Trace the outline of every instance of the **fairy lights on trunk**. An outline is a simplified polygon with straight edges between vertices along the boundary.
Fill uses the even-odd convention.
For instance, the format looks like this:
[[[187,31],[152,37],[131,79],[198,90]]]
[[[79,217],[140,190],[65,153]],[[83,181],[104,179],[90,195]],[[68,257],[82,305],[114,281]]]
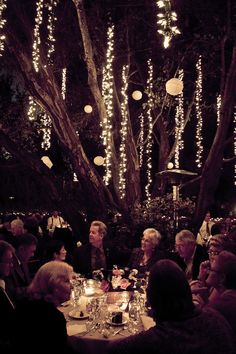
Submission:
[[[196,115],[197,119],[196,134],[196,143],[197,147],[196,156],[196,163],[199,169],[202,165],[202,161],[203,147],[202,143],[203,139],[202,134],[203,121],[202,116],[202,110],[201,106],[202,100],[202,65],[201,56],[200,56],[196,65],[197,72],[196,91]]]
[[[176,125],[175,126],[175,132],[176,146],[174,158],[175,164],[175,168],[179,168],[180,166],[179,160],[180,158],[180,151],[183,150],[184,146],[183,136],[184,128],[184,104],[183,106],[184,101],[183,94],[183,90],[178,96],[176,99],[178,104],[176,109],[175,120]],[[184,75],[183,70],[181,70],[179,76],[180,76],[180,80],[183,81],[183,77]]]
[[[128,98],[127,94],[128,84],[128,65],[124,66],[123,65],[122,73],[122,77],[123,85],[121,91],[121,92],[123,99],[121,105],[121,117],[122,115],[121,124],[120,134],[121,138],[121,142],[119,150],[120,154],[119,171],[119,186],[118,186],[120,194],[120,198],[124,200],[126,193],[126,176],[125,176],[127,169],[127,156],[126,149],[128,130]]]
[[[151,157],[152,152],[153,140],[152,136],[153,128],[153,123],[152,118],[151,111],[153,107],[153,100],[152,96],[153,90],[153,66],[150,58],[148,61],[148,73],[147,88],[147,92],[148,98],[147,105],[148,109],[147,110],[148,130],[147,137],[146,154],[147,162],[147,183],[145,187],[145,192],[147,200],[149,203],[151,200],[151,195],[150,190],[152,182],[152,178],[151,174],[152,168],[152,155]]]
[[[61,88],[61,92],[63,99],[64,101],[66,97],[66,86],[67,72],[67,68],[63,68],[62,73],[62,81]]]
[[[106,107],[107,117],[104,117],[101,123],[102,129],[102,136],[103,144],[105,148],[105,165],[104,163],[105,170],[104,181],[107,186],[112,176],[111,165],[112,152],[111,147],[112,128],[113,114],[113,72],[114,48],[114,25],[109,25],[107,33],[107,43],[106,62],[105,66],[103,70],[102,93]]]
[[[3,18],[3,12],[6,10],[7,6],[7,0],[2,0],[0,3],[0,56],[2,56],[4,49],[4,42],[6,37],[5,36],[3,33],[3,28],[4,28],[6,23],[6,19]]]

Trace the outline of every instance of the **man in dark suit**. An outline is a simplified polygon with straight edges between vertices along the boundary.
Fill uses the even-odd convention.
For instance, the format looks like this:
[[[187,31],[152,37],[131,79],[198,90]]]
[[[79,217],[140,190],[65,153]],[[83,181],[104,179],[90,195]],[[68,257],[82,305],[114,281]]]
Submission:
[[[195,280],[198,278],[200,263],[208,259],[208,255],[206,250],[202,245],[197,245],[195,237],[191,231],[187,230],[182,230],[176,234],[175,241],[175,246],[176,250],[180,257],[179,260],[175,259],[172,256],[171,258],[176,261],[185,272],[188,281]]]
[[[73,260],[73,267],[75,272],[82,274],[88,278],[92,277],[92,271],[103,268],[105,270],[111,269],[112,265],[111,263],[110,256],[109,248],[104,240],[106,236],[107,232],[107,228],[105,224],[101,221],[96,220],[92,222],[90,226],[89,235],[89,243],[88,243],[77,248],[74,253]]]
[[[11,296],[11,297],[15,302],[25,296],[27,287],[31,281],[28,262],[34,255],[37,245],[37,239],[34,235],[30,234],[23,234],[18,236],[15,244],[16,248],[13,258],[13,267],[10,275],[6,279],[6,288]]]
[[[14,249],[9,243],[3,240],[0,240],[0,348],[2,353],[5,350],[7,350],[9,343],[12,323],[14,311],[14,305],[7,292],[5,288],[5,279],[10,273],[12,266],[13,257]]]

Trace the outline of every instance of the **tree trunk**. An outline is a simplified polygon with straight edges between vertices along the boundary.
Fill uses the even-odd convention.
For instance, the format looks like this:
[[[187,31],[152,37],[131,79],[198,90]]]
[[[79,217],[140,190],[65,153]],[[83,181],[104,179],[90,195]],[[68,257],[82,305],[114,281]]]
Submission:
[[[193,222],[197,231],[207,211],[214,200],[214,194],[218,185],[221,173],[221,169],[223,162],[224,149],[228,131],[232,117],[235,104],[236,80],[236,46],[234,46],[232,58],[225,85],[220,114],[220,120],[214,140],[206,161],[203,168],[199,194]]]

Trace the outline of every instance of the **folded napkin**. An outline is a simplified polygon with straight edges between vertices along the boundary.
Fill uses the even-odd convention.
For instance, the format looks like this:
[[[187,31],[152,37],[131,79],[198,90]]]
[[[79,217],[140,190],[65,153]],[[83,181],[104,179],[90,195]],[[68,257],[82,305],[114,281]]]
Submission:
[[[68,336],[70,336],[78,334],[85,332],[86,332],[87,328],[86,329],[86,325],[82,324],[81,325],[77,324],[68,324],[67,327],[67,332]]]
[[[152,327],[155,326],[156,323],[154,321],[151,317],[145,315],[141,315],[141,320],[145,331],[146,330],[147,330]]]

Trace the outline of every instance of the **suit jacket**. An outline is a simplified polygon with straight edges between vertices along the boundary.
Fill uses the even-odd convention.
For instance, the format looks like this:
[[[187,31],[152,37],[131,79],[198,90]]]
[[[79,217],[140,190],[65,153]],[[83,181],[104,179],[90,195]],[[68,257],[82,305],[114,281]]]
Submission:
[[[202,262],[209,259],[206,249],[206,248],[200,245],[197,245],[195,251],[194,258],[193,256],[192,275],[192,280],[196,280],[198,278],[199,270],[201,262]],[[174,261],[185,271],[187,267],[186,263],[184,262],[183,258],[180,257],[178,253],[170,253],[168,257],[170,259]]]
[[[10,339],[11,327],[13,319],[14,309],[13,305],[9,298],[8,293],[6,296],[6,293],[2,287],[0,287],[0,340],[4,341],[8,341]]]
[[[31,279],[30,278],[29,268],[27,263],[21,263],[20,265],[18,258],[14,255],[13,262],[13,268],[10,275],[5,279],[7,292],[11,295],[10,296],[15,302],[25,296],[26,291],[27,287],[30,283]]]
[[[85,244],[79,247],[74,251],[72,264],[75,272],[77,273],[81,273],[82,274],[88,278],[92,278],[91,256],[91,251],[92,247],[90,243]],[[106,266],[107,270],[111,269],[112,267],[112,261],[110,257],[110,251],[109,247],[104,246],[104,250],[106,261]]]
[[[130,259],[128,263],[128,267],[132,269],[136,269],[138,270],[140,275],[142,274],[142,276],[145,272],[150,270],[150,269],[158,260],[166,258],[165,253],[164,251],[160,250],[156,250],[153,254],[151,258],[150,258],[145,266],[140,266],[140,263],[144,254],[141,248],[134,248],[132,251]]]
[[[30,353],[41,354],[47,352],[61,354],[65,354],[67,349],[67,340],[66,321],[63,314],[51,303],[42,299],[38,300],[31,300],[25,299],[20,301],[16,307],[14,317],[14,321],[12,328],[13,343],[16,347],[14,352],[21,352],[25,354],[32,354]]]

